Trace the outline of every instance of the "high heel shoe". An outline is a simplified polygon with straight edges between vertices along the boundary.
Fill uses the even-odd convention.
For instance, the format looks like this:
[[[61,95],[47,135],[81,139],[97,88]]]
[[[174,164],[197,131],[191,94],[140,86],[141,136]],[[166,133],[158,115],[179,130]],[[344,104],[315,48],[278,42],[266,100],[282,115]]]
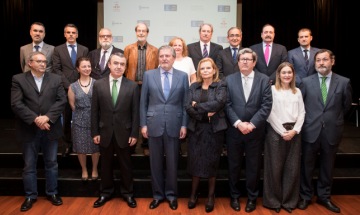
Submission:
[[[190,209],[194,209],[196,206],[198,199],[198,194],[197,196],[196,194],[195,199],[193,202],[190,197],[190,200],[189,198],[188,205],[189,210]]]
[[[215,195],[211,198],[212,197],[208,198],[207,204],[206,202],[205,209],[206,213],[208,213],[212,212],[214,208],[215,196]]]

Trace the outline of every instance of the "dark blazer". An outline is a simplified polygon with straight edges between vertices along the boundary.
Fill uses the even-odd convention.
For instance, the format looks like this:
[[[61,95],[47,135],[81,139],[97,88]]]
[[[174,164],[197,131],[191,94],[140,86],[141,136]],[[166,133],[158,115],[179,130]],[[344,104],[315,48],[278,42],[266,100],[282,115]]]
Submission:
[[[52,57],[53,65],[53,72],[61,76],[62,78],[64,88],[67,90],[70,84],[74,82],[79,78],[79,74],[75,67],[72,63],[70,55],[66,43],[63,44],[58,46],[54,47],[54,52]],[[77,58],[84,56],[88,56],[88,48],[84,46],[77,43]]]
[[[93,90],[91,112],[91,133],[92,137],[100,135],[100,146],[105,147],[109,147],[113,133],[120,148],[124,148],[129,146],[128,142],[130,137],[138,138],[139,133],[139,89],[137,84],[124,77],[122,79],[117,101],[115,107],[113,104],[110,89],[109,76],[98,80],[94,82]]]
[[[25,45],[20,48],[20,63],[22,71],[25,72],[29,71],[30,69],[28,66],[27,61],[30,55],[33,51],[33,43],[31,43],[26,45]],[[42,53],[45,54],[47,61],[46,68],[46,72],[51,72],[52,70],[52,57],[54,50],[54,46],[47,44],[44,41],[42,49],[41,50]]]
[[[227,122],[224,110],[227,96],[226,95],[227,91],[226,86],[226,81],[221,81],[219,82],[214,82],[209,86],[208,91],[208,102],[200,103],[201,94],[202,88],[202,84],[198,82],[193,83],[190,87],[189,92],[188,101],[186,106],[186,110],[190,117],[189,123],[188,125],[188,129],[195,132],[196,125],[197,121],[201,121],[204,115],[210,112],[216,112],[211,118],[211,126],[214,133],[220,131],[227,129]],[[197,102],[196,107],[192,107],[192,101]]]
[[[219,70],[219,77],[222,79],[229,75],[240,71],[239,69],[238,62],[234,62],[232,57],[232,53],[230,47],[228,47],[220,51],[219,52],[218,56],[216,59],[216,64]],[[244,48],[242,47],[240,47],[238,51]]]
[[[180,129],[187,126],[188,118],[185,108],[187,100],[189,86],[188,75],[184,72],[173,68],[173,74],[170,92],[167,101],[165,98],[162,88],[160,68],[151,70],[145,72],[141,91],[140,108],[140,127],[147,126],[148,130],[148,135],[151,137],[157,137],[162,136],[165,130],[170,137],[179,137]]]
[[[315,64],[314,57],[316,53],[319,49],[314,47],[311,47],[310,49],[308,66],[306,66],[306,64],[303,53],[302,49],[300,47],[296,47],[298,48],[293,49],[288,52],[288,61],[292,64],[293,64],[296,74],[296,86],[298,87],[302,84],[302,79],[313,74],[317,73],[315,69]]]
[[[101,53],[102,48],[99,48],[91,51],[90,51],[88,56],[90,59],[92,69],[91,73],[91,77],[97,80],[101,78],[109,76],[110,72],[110,70],[107,65],[107,63],[106,62],[105,68],[102,72],[99,64]],[[125,52],[121,49],[117,48],[113,46],[113,48],[111,54],[117,53],[118,52],[123,53]]]
[[[267,75],[269,77],[272,82],[272,84],[275,84],[276,74],[276,70],[281,63],[284,62],[288,61],[287,56],[287,50],[285,46],[279,44],[273,43],[272,45],[272,49],[270,57],[269,63],[267,66],[265,59],[263,48],[263,43],[259,43],[248,47],[257,53],[258,57],[256,65],[254,70],[258,70],[257,71]]]
[[[228,91],[227,95],[226,114],[230,124],[232,125],[238,120],[250,122],[257,128],[247,135],[251,138],[262,138],[262,135],[265,129],[266,120],[270,113],[272,106],[272,96],[271,87],[269,84],[269,78],[265,75],[261,73],[255,71],[255,73],[252,87],[247,103],[245,97],[243,90],[241,73],[240,72],[232,74],[226,77],[227,87]]]
[[[327,142],[331,145],[338,145],[341,141],[344,124],[344,116],[351,107],[352,97],[352,90],[349,79],[334,73],[332,75],[327,97],[326,104],[323,103],[318,73],[317,73],[303,79],[302,90],[306,114],[304,123],[301,132],[302,136],[302,140],[311,143],[315,142],[319,136],[322,129],[325,130]]]
[[[65,92],[61,82],[61,77],[51,73],[45,72],[40,92],[38,89],[33,76],[29,70],[28,72],[18,74],[13,76],[12,80],[11,95],[11,106],[13,111],[17,117],[17,129],[18,135],[16,135],[17,139],[22,142],[32,141],[34,137],[39,129],[34,122],[35,118],[41,115],[45,115],[49,118],[50,130],[46,132],[50,140],[54,140],[59,138],[63,135],[60,117],[64,109],[66,102],[67,102]]]
[[[188,55],[193,61],[195,69],[197,69],[199,61],[203,58],[201,49],[200,45],[200,41],[198,42],[192,43],[188,45],[187,44],[188,51]],[[210,50],[209,57],[213,59],[214,62],[216,62],[216,59],[219,53],[219,51],[223,50],[223,46],[212,42],[210,42]]]

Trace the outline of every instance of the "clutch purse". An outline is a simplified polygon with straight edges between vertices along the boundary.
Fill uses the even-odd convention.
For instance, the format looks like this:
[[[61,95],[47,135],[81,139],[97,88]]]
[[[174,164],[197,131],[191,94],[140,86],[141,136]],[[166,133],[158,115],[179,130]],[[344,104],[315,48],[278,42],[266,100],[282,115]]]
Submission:
[[[295,124],[296,123],[283,123],[283,127],[288,131],[288,130],[292,130]]]

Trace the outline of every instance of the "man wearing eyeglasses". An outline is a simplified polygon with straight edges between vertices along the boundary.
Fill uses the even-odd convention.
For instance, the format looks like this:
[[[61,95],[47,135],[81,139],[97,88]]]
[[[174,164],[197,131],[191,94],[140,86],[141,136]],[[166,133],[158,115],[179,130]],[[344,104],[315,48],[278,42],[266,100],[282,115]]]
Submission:
[[[257,60],[257,56],[256,52],[248,48],[240,50],[237,58],[240,71],[226,77],[227,86],[228,88],[226,110],[227,117],[231,126],[228,129],[226,133],[226,139],[229,174],[230,196],[230,206],[236,211],[240,211],[240,207],[239,198],[241,195],[238,184],[240,180],[242,163],[243,158],[245,153],[245,161],[246,187],[248,198],[245,209],[248,213],[256,209],[256,201],[259,194],[259,189],[260,169],[262,165],[262,158],[263,138],[265,134],[266,121],[270,113],[272,106],[272,94],[268,76],[254,70]]]
[[[243,47],[239,47],[242,40],[242,32],[240,28],[238,27],[232,27],[228,30],[227,37],[230,46],[220,51],[219,52],[218,56],[216,59],[216,64],[219,70],[219,76],[221,79],[225,79],[225,77],[236,72],[239,72],[239,68],[238,63],[236,58],[238,53]]]
[[[158,68],[159,63],[158,54],[158,48],[155,47],[148,43],[147,39],[149,32],[148,26],[144,23],[138,23],[135,28],[136,38],[137,36],[137,42],[126,46],[124,50],[124,54],[127,60],[127,67],[125,73],[126,78],[131,80],[137,82],[140,90],[141,91],[144,73],[146,71]],[[141,146],[143,150],[144,155],[149,156],[149,149],[148,142],[147,138],[143,138],[139,132],[139,136],[141,137]]]
[[[11,95],[11,106],[17,120],[16,135],[18,141],[22,142],[23,152],[24,166],[22,174],[25,194],[25,200],[21,206],[20,211],[26,211],[32,208],[38,197],[37,180],[37,162],[38,154],[41,150],[44,162],[46,183],[45,190],[48,199],[53,205],[58,206],[63,203],[61,198],[58,194],[58,165],[57,161],[58,139],[62,137],[62,127],[60,117],[67,101],[61,78],[60,76],[45,71],[47,62],[46,57],[42,52],[32,52],[29,57],[27,64],[31,70],[13,76],[12,80]]]
[[[97,80],[109,76],[110,70],[108,66],[107,65],[108,60],[111,54],[116,53],[124,53],[124,51],[112,45],[113,39],[112,33],[110,29],[106,28],[102,28],[99,32],[99,36],[98,40],[101,47],[97,49],[90,51],[89,55],[88,56],[90,59],[92,69],[91,73],[91,77]]]

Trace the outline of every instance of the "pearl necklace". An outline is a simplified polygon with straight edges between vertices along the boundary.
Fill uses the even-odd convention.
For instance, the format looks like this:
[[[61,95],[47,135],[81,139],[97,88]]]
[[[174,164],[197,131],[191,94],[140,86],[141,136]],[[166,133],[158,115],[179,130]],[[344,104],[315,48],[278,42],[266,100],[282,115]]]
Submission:
[[[86,86],[85,84],[85,86],[81,84],[80,78],[78,81],[80,85],[80,86],[85,88],[89,86],[91,82],[92,77],[91,79],[90,77],[89,82]]]

